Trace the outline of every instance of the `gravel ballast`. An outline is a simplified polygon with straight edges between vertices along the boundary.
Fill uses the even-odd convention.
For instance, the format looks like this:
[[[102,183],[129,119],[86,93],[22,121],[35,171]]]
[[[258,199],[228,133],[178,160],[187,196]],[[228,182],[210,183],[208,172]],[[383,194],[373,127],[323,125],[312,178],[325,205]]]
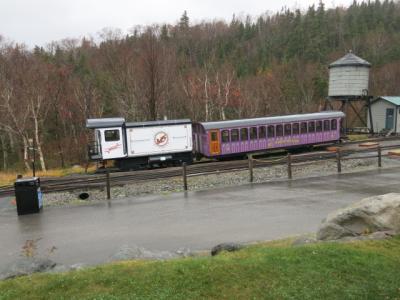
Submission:
[[[115,186],[111,188],[111,198],[114,199],[154,194],[164,195],[176,192],[183,192],[183,181],[181,177],[175,177],[166,179],[146,181],[142,181],[122,186]],[[249,170],[229,172],[216,174],[195,176],[188,178],[188,187],[189,191],[194,191],[241,185],[249,183]],[[60,192],[48,193],[44,195],[44,206],[60,206],[83,205],[106,200],[106,193],[104,189],[99,189],[85,190],[84,189],[68,192]],[[293,165],[292,173],[294,179],[298,178],[315,177],[337,174],[337,165],[335,160],[324,160],[298,165]],[[283,180],[287,179],[287,165],[277,165],[254,169],[254,182],[259,183],[277,180]],[[355,159],[342,161],[342,173],[356,172],[377,169],[377,158],[368,158],[366,159]],[[391,167],[400,166],[400,160],[385,157],[381,159],[383,167]],[[79,193],[87,192],[89,195],[88,199],[84,200],[79,199]]]

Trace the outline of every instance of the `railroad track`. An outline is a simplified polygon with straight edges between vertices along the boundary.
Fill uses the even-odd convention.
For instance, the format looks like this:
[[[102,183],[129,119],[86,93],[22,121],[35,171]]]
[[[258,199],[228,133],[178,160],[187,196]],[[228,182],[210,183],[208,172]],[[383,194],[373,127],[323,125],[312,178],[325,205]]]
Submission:
[[[400,137],[398,136],[391,136],[387,137],[381,137],[371,138],[363,140],[351,141],[345,141],[341,144],[345,145],[354,144],[359,144],[365,142],[376,142],[389,141],[400,140]]]
[[[41,187],[43,192],[55,192],[75,190],[84,190],[104,187],[106,183],[106,174],[95,174],[93,175],[83,175],[71,176],[60,178],[41,178]],[[111,186],[117,186],[142,181],[165,179],[182,176],[182,167],[170,167],[157,169],[134,171],[110,173],[110,182]],[[197,163],[187,166],[187,175],[190,177],[211,174],[221,172],[221,173],[244,170],[248,169],[249,165],[247,160],[234,160],[230,161],[226,161],[202,163]],[[335,159],[336,153],[324,151],[292,155],[292,164],[309,162],[310,163],[322,160]],[[275,155],[267,160],[261,159],[254,160],[253,168],[258,168],[276,165],[282,165],[287,163],[286,159],[286,155]],[[351,155],[358,153],[362,155],[376,150],[369,148],[364,149],[350,150],[341,151],[343,157],[349,157],[351,160]],[[13,186],[0,187],[0,197],[14,195],[14,190]],[[400,139],[391,137],[391,138],[367,139],[365,142],[391,141]],[[381,147],[382,151],[400,147],[400,143],[396,145],[386,146]],[[348,145],[360,143],[360,141],[355,142],[347,142],[340,145]],[[366,158],[369,156],[363,156],[354,158]]]

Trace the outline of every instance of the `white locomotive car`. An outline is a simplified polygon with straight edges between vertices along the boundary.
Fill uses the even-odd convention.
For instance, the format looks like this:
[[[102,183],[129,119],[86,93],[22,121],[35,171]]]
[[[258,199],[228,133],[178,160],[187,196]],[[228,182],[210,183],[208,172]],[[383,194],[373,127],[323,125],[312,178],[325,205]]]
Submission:
[[[193,159],[192,150],[192,123],[189,119],[142,122],[126,123],[124,118],[103,118],[99,119],[88,119],[86,127],[94,130],[94,141],[89,147],[89,159],[102,161],[111,160],[115,160],[115,167],[124,170],[135,169],[154,165],[181,164],[182,162],[191,163]]]

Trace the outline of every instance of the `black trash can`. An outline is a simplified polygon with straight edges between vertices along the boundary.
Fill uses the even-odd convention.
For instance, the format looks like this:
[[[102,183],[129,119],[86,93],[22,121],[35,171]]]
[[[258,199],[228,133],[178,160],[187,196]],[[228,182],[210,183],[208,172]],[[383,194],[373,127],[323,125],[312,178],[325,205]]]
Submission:
[[[37,177],[32,177],[26,178],[17,179],[14,184],[16,200],[17,207],[17,211],[18,215],[22,215],[35,213],[39,213],[42,207],[42,194],[40,188],[40,179]]]

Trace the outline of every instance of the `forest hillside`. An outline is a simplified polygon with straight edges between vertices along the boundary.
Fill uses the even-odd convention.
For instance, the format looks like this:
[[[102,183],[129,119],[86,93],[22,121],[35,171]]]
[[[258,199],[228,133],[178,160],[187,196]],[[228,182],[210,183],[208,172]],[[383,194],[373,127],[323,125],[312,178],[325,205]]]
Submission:
[[[89,137],[85,127],[86,118],[118,116],[131,121],[182,118],[189,118],[195,121],[219,120],[318,111],[327,94],[328,65],[350,50],[372,63],[370,91],[371,95],[400,95],[400,2],[386,0],[382,1],[354,2],[349,8],[326,9],[323,2],[304,11],[284,9],[277,13],[243,18],[233,17],[230,22],[217,21],[192,24],[189,16],[185,11],[178,23],[133,28],[130,34],[122,35],[120,31],[104,29],[100,35],[101,41],[67,39],[34,49],[0,39],[0,170],[29,168],[27,147],[32,139],[38,150],[41,168],[61,167],[84,162],[86,158],[86,145]]]

